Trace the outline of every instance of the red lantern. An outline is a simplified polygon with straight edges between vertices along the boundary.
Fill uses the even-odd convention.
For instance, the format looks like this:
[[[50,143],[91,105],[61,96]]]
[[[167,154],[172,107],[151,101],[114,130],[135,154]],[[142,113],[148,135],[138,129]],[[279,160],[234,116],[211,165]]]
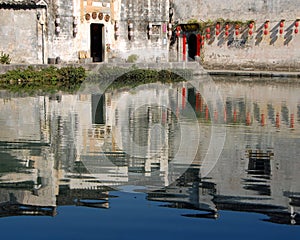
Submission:
[[[220,24],[218,22],[216,25],[216,29],[219,30],[220,28]]]
[[[203,47],[205,42],[203,41],[202,41],[201,44]]]
[[[299,26],[299,21],[296,21],[295,23],[295,27],[298,28]]]
[[[220,32],[219,30],[216,30],[216,34],[217,36],[221,33]]]
[[[283,34],[284,30],[282,29],[280,29],[279,32],[281,35]]]
[[[206,35],[207,40],[208,39],[210,39],[210,34],[208,32]]]
[[[226,24],[225,27],[226,30],[230,29],[229,28],[229,24]]]
[[[235,35],[239,35],[239,30],[236,30],[235,33]]]
[[[227,30],[225,33],[226,36],[229,36],[229,32]]]
[[[266,24],[265,22],[264,27],[266,30],[269,26],[269,24],[267,23]]]
[[[211,31],[209,27],[206,29],[206,33],[208,33],[208,35]]]
[[[298,34],[299,31],[297,27],[294,31],[296,35],[297,34]]]
[[[251,30],[254,26],[254,24],[252,23],[251,24],[250,22],[249,27]]]
[[[265,30],[264,33],[264,35],[268,35],[269,31],[267,30]]]
[[[250,36],[254,33],[253,32],[252,30],[249,30],[249,34]]]
[[[283,28],[284,26],[284,21],[281,21],[280,24],[280,28]]]

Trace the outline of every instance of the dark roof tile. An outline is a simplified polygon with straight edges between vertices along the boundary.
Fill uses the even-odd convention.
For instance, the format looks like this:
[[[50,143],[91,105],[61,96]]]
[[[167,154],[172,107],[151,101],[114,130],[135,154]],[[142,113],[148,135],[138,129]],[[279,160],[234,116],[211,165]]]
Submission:
[[[33,0],[0,0],[0,6],[3,7],[23,7],[21,6],[26,7],[32,7],[36,6],[36,2]]]

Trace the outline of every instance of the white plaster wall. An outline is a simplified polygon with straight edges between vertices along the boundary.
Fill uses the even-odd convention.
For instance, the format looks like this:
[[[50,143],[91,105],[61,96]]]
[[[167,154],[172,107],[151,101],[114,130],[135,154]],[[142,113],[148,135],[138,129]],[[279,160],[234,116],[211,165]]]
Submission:
[[[11,59],[11,63],[42,63],[41,42],[41,26],[38,24],[36,16],[36,10],[18,10],[14,11],[9,9],[0,9],[0,51],[10,55]]]
[[[200,0],[191,2],[179,0],[171,0],[171,6],[175,9],[174,21],[185,22],[191,19],[196,19],[200,22],[210,20],[215,21],[220,18],[232,20],[232,21],[239,20],[243,21],[254,20],[256,28],[253,35],[247,41],[244,47],[228,47],[228,38],[224,38],[224,32],[217,39],[206,41],[204,48],[202,50],[205,65],[209,68],[220,68],[225,69],[234,67],[241,69],[246,69],[257,68],[263,70],[300,71],[300,51],[299,47],[300,39],[300,34],[294,34],[294,21],[299,18],[299,12],[300,8],[299,1],[295,0],[238,0],[240,1],[232,0],[225,1],[215,0]],[[268,20],[270,21],[269,34],[267,35],[262,34],[262,39],[258,40],[261,33],[257,30]],[[279,28],[278,23],[285,18],[284,34],[278,34]],[[239,35],[238,37],[234,36],[235,40],[241,40],[243,36]],[[215,37],[213,29],[212,30],[212,38]]]

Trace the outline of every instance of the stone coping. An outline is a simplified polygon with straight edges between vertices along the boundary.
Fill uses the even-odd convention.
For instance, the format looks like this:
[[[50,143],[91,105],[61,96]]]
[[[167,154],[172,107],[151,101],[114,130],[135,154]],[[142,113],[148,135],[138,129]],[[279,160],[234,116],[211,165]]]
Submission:
[[[280,78],[300,78],[300,72],[286,72],[266,71],[246,71],[228,70],[206,70],[209,75],[216,76],[237,76],[256,77],[261,77]]]

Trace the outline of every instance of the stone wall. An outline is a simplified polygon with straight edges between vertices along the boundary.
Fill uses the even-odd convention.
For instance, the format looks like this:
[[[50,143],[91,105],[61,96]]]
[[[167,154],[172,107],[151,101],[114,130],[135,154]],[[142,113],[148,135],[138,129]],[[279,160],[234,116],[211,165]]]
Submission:
[[[1,24],[0,31],[0,52],[2,51],[7,54],[9,54],[12,60],[12,63],[42,63],[41,38],[41,29],[37,21],[36,13],[37,13],[36,9],[21,9],[17,10],[5,9],[1,9],[0,20]]]
[[[76,43],[76,39],[73,35],[74,10],[74,1],[55,0],[51,2],[48,7],[47,22],[48,22],[47,29],[47,33],[48,39],[47,39],[49,51],[46,58],[59,58],[63,61],[68,62],[74,62],[78,60],[78,47]],[[58,33],[55,28],[59,25],[60,32]],[[60,20],[59,24],[55,23],[58,16]]]
[[[299,2],[296,0],[290,0],[286,1],[282,0],[253,0],[249,1],[243,0],[236,1],[236,0],[221,1],[217,0],[205,0],[190,2],[184,2],[180,0],[173,0],[171,4],[175,12],[174,17],[174,21],[183,22],[187,22],[192,19],[196,19],[200,22],[204,22],[210,20],[214,22],[221,18],[226,20],[235,21],[245,21],[254,20],[254,25],[253,34],[249,36],[247,26],[239,29],[239,35],[235,34],[235,26],[230,26],[229,37],[225,36],[224,23],[221,27],[220,34],[216,37],[214,24],[211,28],[211,38],[206,40],[202,52],[203,63],[206,68],[251,70],[249,69],[266,70],[293,71],[300,71],[300,51],[299,47],[300,41],[300,34],[295,34],[295,21],[300,18],[299,13]],[[279,24],[283,18],[285,21],[282,34],[280,34],[280,28]],[[269,20],[268,32],[265,34],[264,23]]]
[[[103,52],[103,61],[110,62],[125,62],[130,55],[137,55],[137,62],[152,61],[159,59],[166,61],[168,60],[168,47],[166,26],[168,21],[168,12],[169,6],[168,1],[158,0],[107,0],[99,1],[75,0],[67,2],[60,0],[56,0],[49,7],[48,24],[49,57],[53,58],[60,57],[63,62],[67,62],[78,61],[78,52],[86,52],[87,58],[91,57],[91,39],[90,30],[91,24],[103,24],[103,41],[98,44],[102,44]],[[55,15],[60,15],[60,34],[55,34]],[[78,33],[74,37],[73,30],[74,17],[78,22]],[[100,12],[110,17],[108,21],[99,18]],[[149,37],[148,33],[149,22],[153,26],[152,30],[153,34]],[[86,19],[86,13],[91,16],[89,20]],[[133,35],[129,37],[129,30],[131,30]],[[93,13],[97,13],[97,17],[93,18]],[[129,23],[132,23],[132,29],[129,29]]]
[[[116,43],[117,55],[124,59],[133,54],[137,55],[140,62],[147,61],[155,61],[159,59],[164,61],[168,61],[168,52],[167,29],[169,6],[168,1],[160,0],[122,0],[120,15],[120,35]],[[132,23],[133,29],[133,36],[129,37],[129,23]],[[149,30],[149,22],[153,26],[151,30],[152,34],[148,36]]]
[[[224,29],[218,37],[213,36],[211,40],[206,40],[203,50],[203,58],[206,68],[230,69],[249,70],[255,69],[260,70],[294,71],[300,71],[300,52],[299,48],[300,40],[300,35],[294,33],[294,21],[285,22],[286,27],[283,34],[280,34],[279,21],[269,22],[270,26],[267,34],[265,36],[265,31],[262,22],[257,26],[255,32],[251,37],[248,33],[248,29],[246,29],[237,36],[235,33],[228,37],[224,36]]]
[[[78,51],[86,52],[89,58],[90,52],[90,28],[91,24],[103,24],[103,40],[102,44],[104,61],[112,61],[125,62],[130,55],[138,55],[137,62],[154,61],[158,58],[167,61],[168,55],[167,32],[164,32],[164,26],[167,22],[168,11],[169,7],[168,2],[162,0],[154,1],[123,0],[87,1],[83,1],[84,7],[80,0],[76,0],[67,4],[63,1],[56,1],[57,8],[56,12],[61,16],[61,31],[59,35],[54,34],[52,39],[49,38],[50,49],[52,49],[49,53],[51,57],[56,57],[62,54],[62,60],[69,62],[73,60],[78,60]],[[73,17],[78,17],[78,34],[74,37],[72,33],[73,29]],[[157,28],[157,32],[150,37],[148,35],[148,30],[149,22],[153,23],[153,28]],[[103,19],[99,19],[98,14],[100,13],[111,16],[108,22]],[[88,21],[85,17],[85,13],[92,16],[93,12],[98,13],[96,18],[91,17]],[[129,37],[129,23],[132,23],[132,30],[133,36]],[[49,27],[49,31],[55,32],[55,29]]]
[[[130,55],[137,55],[137,62],[170,61],[169,42],[167,32],[167,24],[169,20],[169,6],[174,9],[173,22],[185,23],[192,19],[203,21],[211,20],[215,21],[220,18],[227,19],[234,21],[238,20],[243,21],[254,20],[255,24],[251,37],[246,26],[239,29],[239,35],[235,35],[233,25],[228,38],[224,32],[224,25],[221,26],[220,34],[216,37],[214,24],[211,28],[211,38],[206,40],[204,46],[201,51],[203,63],[206,68],[275,70],[286,71],[300,71],[300,51],[298,47],[300,43],[300,33],[295,34],[295,20],[299,18],[299,5],[297,0],[249,0],[230,0],[226,1],[214,0],[189,1],[175,0],[166,1],[157,0],[76,0],[70,1],[58,0],[40,1],[43,5],[31,5],[24,8],[20,7],[0,7],[0,26],[0,51],[10,54],[13,63],[41,64],[49,59],[60,58],[62,62],[69,63],[79,62],[79,52],[85,53],[86,62],[91,61],[91,24],[103,24],[103,37],[102,41],[103,61],[108,62],[125,62]],[[279,23],[283,19],[285,20],[284,33],[279,33]],[[264,35],[264,22],[269,20],[268,34]],[[98,17],[100,13],[110,16],[108,22]],[[60,21],[59,26],[59,34],[56,30],[56,23],[57,15]],[[95,18],[86,19],[86,14],[92,16],[93,12],[97,14]],[[37,13],[41,13],[41,19],[37,20]],[[44,39],[44,48],[42,48],[42,39]],[[77,33],[73,34],[76,27]],[[44,60],[42,53],[44,49]],[[150,26],[152,27],[149,35]]]
[[[220,18],[228,19],[245,20],[253,19],[259,22],[263,21],[267,19],[274,20],[286,19],[287,20],[292,20],[299,16],[299,0],[229,0],[225,1],[217,0],[204,0],[190,1],[174,0],[170,0],[171,4],[174,8],[175,12],[174,19],[179,20],[185,22],[191,19],[207,20],[210,19],[214,20]]]

